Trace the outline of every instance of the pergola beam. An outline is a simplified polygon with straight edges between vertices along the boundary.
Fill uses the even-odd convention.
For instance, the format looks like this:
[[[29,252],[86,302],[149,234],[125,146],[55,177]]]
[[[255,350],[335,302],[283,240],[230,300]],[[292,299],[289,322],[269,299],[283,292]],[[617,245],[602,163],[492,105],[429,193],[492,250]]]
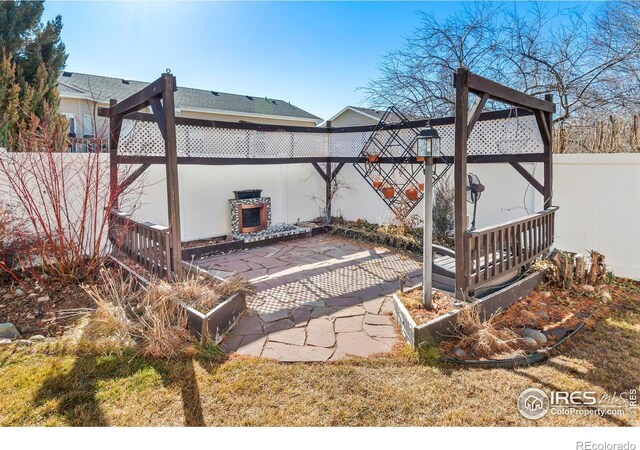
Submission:
[[[150,166],[150,164],[142,164],[133,172],[120,184],[118,188],[118,192],[121,193],[130,185],[144,173]]]
[[[544,194],[544,186],[530,173],[519,163],[515,162],[511,162],[511,166],[531,184],[536,190],[542,194]]]
[[[327,134],[333,134],[363,132],[370,132],[378,130],[388,130],[422,128],[428,125],[436,126],[453,125],[455,120],[453,116],[444,117],[413,121],[408,121],[403,123],[387,124],[379,128],[375,125],[367,126],[335,127],[308,127],[284,125],[274,125],[243,122],[231,122],[181,117],[176,117],[176,125],[210,128],[218,128],[242,130],[251,130],[267,132],[291,132]],[[496,120],[510,118],[514,113],[513,109],[507,109],[483,112],[480,108],[480,114],[476,121]],[[135,112],[125,115],[124,119],[146,122],[156,122],[155,115],[141,112]],[[526,109],[518,108],[515,113],[519,117],[528,116],[534,114]],[[108,109],[99,108],[99,115],[104,116]]]
[[[154,97],[149,100],[149,104],[153,112],[155,118],[163,138],[166,142],[167,137],[166,132],[166,125],[163,105],[158,97]]]
[[[471,134],[473,128],[480,117],[486,103],[489,98],[489,94],[485,93],[477,96],[471,109],[469,115],[468,123],[467,128],[467,134]]]
[[[178,165],[267,165],[300,164],[308,163],[319,166],[315,168],[319,173],[324,171],[318,164],[330,162],[338,164],[357,163],[365,162],[361,157],[311,157],[289,158],[246,158],[224,157],[210,157],[178,156]],[[532,153],[528,154],[467,155],[467,163],[482,164],[509,163],[513,162],[524,163],[544,162],[546,156],[542,153]],[[166,158],[162,156],[117,155],[116,159],[119,164],[165,164]],[[408,158],[401,157],[395,158],[381,158],[374,164],[420,164],[415,157]],[[455,162],[455,157],[434,157],[434,164],[443,164]]]
[[[498,83],[467,71],[467,80],[466,85],[471,92],[479,94],[488,94],[492,99],[518,107],[523,107],[532,110],[539,110],[552,113],[556,111],[554,103],[546,100],[542,100]]]
[[[108,108],[98,108],[98,116],[109,117],[124,116],[149,106],[150,99],[161,96],[165,87],[161,77],[160,78],[136,93],[125,99],[115,105]],[[174,86],[174,91],[177,90]]]
[[[328,180],[328,176],[318,163],[319,162],[312,161],[314,162],[311,162],[312,165],[316,170],[325,182],[329,181]]]

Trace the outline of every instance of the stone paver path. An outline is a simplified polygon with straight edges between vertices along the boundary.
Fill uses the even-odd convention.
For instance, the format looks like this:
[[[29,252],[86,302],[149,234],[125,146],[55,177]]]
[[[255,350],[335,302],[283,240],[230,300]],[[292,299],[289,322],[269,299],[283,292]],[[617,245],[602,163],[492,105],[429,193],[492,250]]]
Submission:
[[[416,261],[385,249],[372,247],[329,236],[322,236],[284,242],[264,247],[198,260],[197,264],[208,271],[221,273],[240,272],[257,286],[257,295],[247,299],[249,310],[223,342],[225,351],[246,355],[260,356],[283,361],[324,361],[353,356],[364,357],[379,353],[389,352],[401,339],[391,316],[391,294],[398,288],[398,274],[405,274],[414,279],[420,278],[420,266]]]

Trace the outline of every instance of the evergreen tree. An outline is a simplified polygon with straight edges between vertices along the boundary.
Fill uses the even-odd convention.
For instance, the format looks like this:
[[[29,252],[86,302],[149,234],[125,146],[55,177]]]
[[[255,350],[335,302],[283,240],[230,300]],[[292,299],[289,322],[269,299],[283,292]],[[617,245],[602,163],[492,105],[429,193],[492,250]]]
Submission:
[[[0,1],[0,92],[0,145],[4,145],[14,150],[20,150],[19,139],[20,134],[30,127],[33,118],[38,117],[38,122],[59,134],[60,129],[67,126],[65,119],[57,114],[59,103],[57,84],[58,75],[65,65],[67,56],[64,44],[61,40],[62,21],[60,15],[45,24],[41,23],[44,6],[42,1],[16,1]]]

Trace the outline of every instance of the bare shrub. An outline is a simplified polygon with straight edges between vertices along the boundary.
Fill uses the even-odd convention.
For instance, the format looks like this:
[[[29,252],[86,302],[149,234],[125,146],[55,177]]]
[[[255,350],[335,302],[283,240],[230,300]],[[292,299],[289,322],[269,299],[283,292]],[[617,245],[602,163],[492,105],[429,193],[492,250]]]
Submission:
[[[434,187],[433,214],[433,239],[434,243],[450,248],[454,248],[455,242],[452,232],[455,214],[454,203],[454,190],[449,177],[441,179]]]
[[[640,152],[640,116],[606,115],[604,117],[593,114],[569,120],[554,127],[554,151],[558,153],[631,153]]]
[[[41,271],[65,284],[70,282],[87,280],[95,276],[102,264],[104,256],[109,252],[110,244],[106,236],[110,212],[118,195],[122,196],[125,192],[111,192],[109,184],[109,161],[100,157],[101,142],[97,144],[95,153],[66,155],[67,141],[51,134],[47,116],[43,121],[34,116],[29,130],[20,136],[20,147],[24,152],[0,153],[0,181],[3,195],[11,201],[16,216],[25,222],[25,226],[16,230],[16,240],[22,244],[18,260],[20,267],[42,283]],[[135,184],[127,187],[127,193],[139,193],[141,185]]]
[[[0,201],[0,274],[6,274],[16,279],[14,269],[17,264],[22,244],[18,238],[20,229],[24,227],[24,221],[19,220],[16,216],[11,207]]]
[[[380,226],[380,231],[389,234],[397,234],[402,236],[406,236],[412,234],[413,230],[420,226],[423,222],[422,218],[417,214],[409,214],[413,209],[414,205],[405,200],[404,200],[395,212],[390,213],[385,223]]]

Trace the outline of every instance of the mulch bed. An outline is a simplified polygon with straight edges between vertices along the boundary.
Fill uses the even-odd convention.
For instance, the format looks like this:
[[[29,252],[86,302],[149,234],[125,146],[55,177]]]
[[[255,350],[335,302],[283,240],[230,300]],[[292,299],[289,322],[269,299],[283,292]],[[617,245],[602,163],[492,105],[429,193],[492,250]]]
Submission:
[[[406,293],[402,293],[398,292],[398,297],[406,308],[411,316],[418,325],[429,321],[447,313],[456,308],[454,304],[455,300],[452,296],[440,291],[433,291],[432,297],[433,305],[433,310],[428,310],[422,307],[422,298],[423,292],[421,287]]]
[[[79,285],[70,283],[65,286],[58,282],[52,281],[45,286],[38,286],[34,280],[24,277],[25,286],[4,280],[0,286],[0,323],[9,322],[13,323],[24,338],[36,335],[43,335],[48,338],[60,335],[70,326],[74,324],[79,318],[95,309],[95,303]]]
[[[615,298],[619,289],[614,285],[596,286],[594,291],[586,291],[579,288],[572,290],[548,287],[536,291],[496,315],[493,320],[493,324],[496,329],[508,329],[518,334],[525,328],[541,331],[547,339],[546,344],[541,344],[536,348],[514,345],[515,352],[511,354],[505,353],[497,353],[491,358],[505,358],[542,350],[555,344],[583,321],[588,326],[608,312],[613,304],[601,298],[603,292],[607,292]],[[460,339],[453,339],[440,342],[439,347],[442,354],[452,356],[459,345]],[[476,359],[476,355],[468,353],[460,359]]]

